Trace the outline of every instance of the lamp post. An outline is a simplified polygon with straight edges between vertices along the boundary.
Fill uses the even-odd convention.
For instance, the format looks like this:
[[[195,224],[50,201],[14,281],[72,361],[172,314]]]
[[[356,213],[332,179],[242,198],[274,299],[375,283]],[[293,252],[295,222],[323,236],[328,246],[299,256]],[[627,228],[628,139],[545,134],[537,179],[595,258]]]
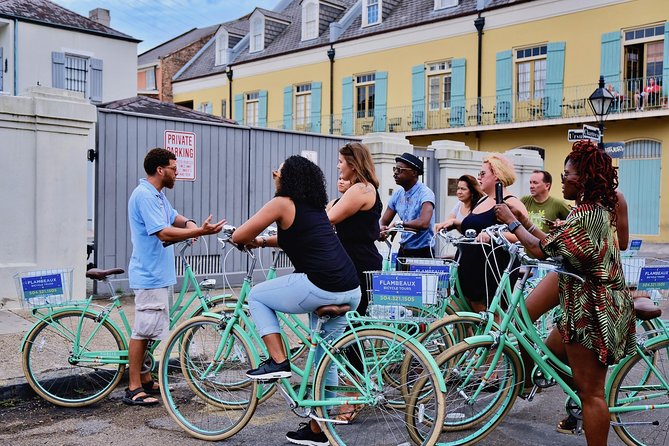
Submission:
[[[603,138],[604,122],[610,112],[614,97],[612,93],[604,87],[604,77],[600,75],[598,87],[589,97],[588,101],[597,121],[600,132],[599,148],[603,150]]]
[[[225,66],[225,72],[228,79],[229,89],[229,96],[228,103],[229,113],[228,117],[229,119],[233,119],[233,104],[232,89],[233,71],[230,65]]]

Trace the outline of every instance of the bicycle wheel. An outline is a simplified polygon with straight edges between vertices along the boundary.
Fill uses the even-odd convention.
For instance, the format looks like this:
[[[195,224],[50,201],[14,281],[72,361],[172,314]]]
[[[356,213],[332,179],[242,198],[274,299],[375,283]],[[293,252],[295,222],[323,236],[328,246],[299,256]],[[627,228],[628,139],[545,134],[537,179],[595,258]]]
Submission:
[[[330,422],[324,423],[324,431],[332,444],[351,446],[377,444],[432,444],[439,433],[443,418],[444,397],[442,392],[433,390],[438,387],[437,371],[431,367],[421,348],[410,341],[401,333],[380,329],[362,329],[353,333],[349,333],[340,338],[330,350],[331,356],[326,354],[317,369],[314,381],[314,400],[328,400],[333,402],[332,406],[317,407],[318,415],[326,419],[333,419],[338,412],[338,407],[344,403],[355,404],[351,399],[357,399],[362,407],[358,412],[354,422],[342,424]],[[384,381],[386,367],[395,367],[398,355],[408,355],[412,357],[411,363],[415,365],[410,372],[412,379],[407,380],[410,386],[424,378],[424,388],[429,389],[427,396],[412,406],[403,405],[401,410],[389,402],[402,399],[402,390]],[[347,349],[354,349],[361,357],[364,371],[358,371],[351,365],[346,354]],[[339,383],[327,383],[327,372],[330,367],[337,367]],[[420,435],[413,439],[407,428],[412,419]],[[425,418],[435,420],[437,423],[424,423]]]
[[[161,381],[161,392],[165,407],[172,418],[190,435],[197,438],[212,441],[222,440],[236,434],[248,423],[256,408],[258,387],[255,382],[238,386],[234,390],[227,385],[249,381],[244,374],[247,370],[256,366],[251,350],[235,327],[229,337],[224,343],[223,354],[217,356],[217,350],[223,341],[221,337],[222,330],[220,320],[214,317],[200,316],[189,320],[177,327],[167,342],[160,364],[159,374]]]
[[[642,353],[638,352],[621,367],[612,379],[612,385],[609,397],[609,407],[624,408],[624,412],[611,412],[612,425],[616,433],[626,445],[652,446],[669,444],[669,339],[664,338],[642,348]]]
[[[97,322],[97,315],[77,310],[65,311],[35,325],[27,336],[22,351],[23,370],[27,381],[39,396],[56,405],[67,407],[79,407],[95,403],[108,395],[116,386],[122,378],[127,360],[127,349],[122,336],[109,321]],[[75,336],[79,333],[79,342],[75,349]]]
[[[474,344],[462,342],[441,355],[437,360],[440,369],[446,371],[444,376],[447,389],[445,393],[445,421],[436,444],[446,444],[450,446],[474,444],[487,436],[502,420],[509,411],[522,387],[523,382],[521,361],[515,349],[509,345],[505,345],[497,362],[493,361],[493,357],[497,350],[491,350],[492,341],[485,341]],[[425,391],[417,385],[409,403]],[[490,379],[486,384],[483,379],[494,363],[494,369]],[[449,363],[455,363],[451,368],[443,367]]]

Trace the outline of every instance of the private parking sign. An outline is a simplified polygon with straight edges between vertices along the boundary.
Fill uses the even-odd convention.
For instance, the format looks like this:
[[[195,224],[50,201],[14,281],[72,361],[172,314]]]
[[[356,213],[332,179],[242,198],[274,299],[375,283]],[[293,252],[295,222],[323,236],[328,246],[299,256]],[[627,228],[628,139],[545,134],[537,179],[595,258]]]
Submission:
[[[164,148],[174,153],[177,159],[177,167],[178,173],[177,180],[186,181],[194,181],[196,178],[196,134],[192,132],[186,132],[170,130],[165,130],[164,137],[165,143]]]

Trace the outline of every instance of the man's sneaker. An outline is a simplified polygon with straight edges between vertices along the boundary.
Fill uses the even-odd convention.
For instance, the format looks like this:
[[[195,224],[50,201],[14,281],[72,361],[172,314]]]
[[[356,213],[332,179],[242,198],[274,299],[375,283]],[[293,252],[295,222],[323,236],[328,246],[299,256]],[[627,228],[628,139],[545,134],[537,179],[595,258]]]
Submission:
[[[311,430],[309,423],[300,423],[300,428],[296,431],[291,431],[286,434],[286,439],[290,442],[294,444],[310,446],[328,446],[329,442],[323,432],[315,433]]]
[[[287,359],[278,365],[271,357],[261,363],[258,368],[247,371],[245,376],[255,380],[264,380],[284,378],[288,378],[292,376],[289,359]]]

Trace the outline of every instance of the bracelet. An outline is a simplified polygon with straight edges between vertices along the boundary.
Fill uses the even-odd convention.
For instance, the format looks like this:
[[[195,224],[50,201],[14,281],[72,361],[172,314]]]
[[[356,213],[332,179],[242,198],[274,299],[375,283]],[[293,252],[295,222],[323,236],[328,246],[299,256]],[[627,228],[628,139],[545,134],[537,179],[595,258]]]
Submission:
[[[192,219],[188,219],[186,222],[184,227],[187,227],[188,222],[193,222],[197,227],[197,223],[196,221]]]
[[[538,228],[535,226],[537,225],[533,224],[526,230],[530,233],[531,233]]]

